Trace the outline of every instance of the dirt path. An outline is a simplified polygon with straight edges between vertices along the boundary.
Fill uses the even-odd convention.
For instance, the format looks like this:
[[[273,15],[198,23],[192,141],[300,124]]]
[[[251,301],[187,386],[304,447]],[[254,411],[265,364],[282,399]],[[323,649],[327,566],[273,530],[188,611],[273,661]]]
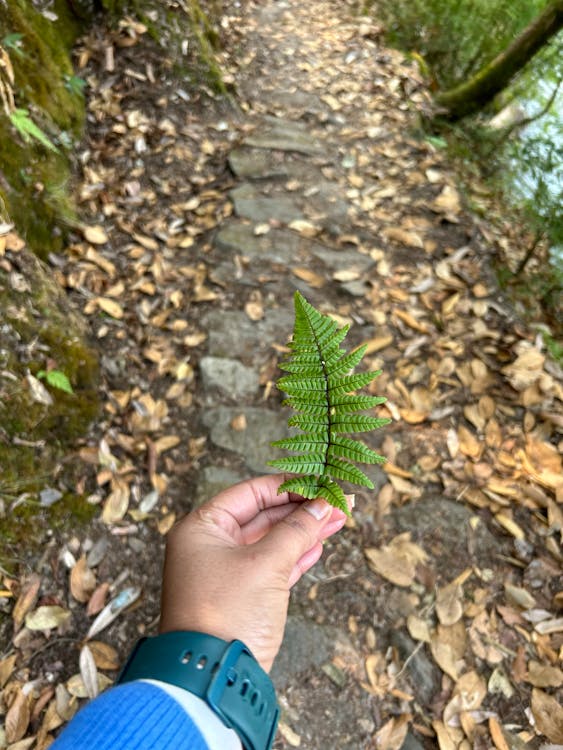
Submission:
[[[428,103],[416,69],[397,52],[384,47],[377,26],[339,3],[268,0],[224,21],[240,35],[236,72],[238,107],[195,96],[168,76],[166,65],[146,40],[116,55],[115,70],[107,70],[106,37],[86,40],[91,60],[91,140],[84,155],[83,204],[101,230],[94,244],[77,243],[57,273],[75,301],[89,316],[103,355],[105,411],[80,453],[90,500],[101,505],[101,519],[86,530],[48,543],[41,559],[27,565],[41,579],[38,603],[59,604],[72,618],[47,634],[24,627],[16,637],[17,652],[47,706],[69,690],[68,678],[78,672],[78,652],[97,609],[128,586],[142,592],[135,605],[94,637],[121,661],[135,636],[156,630],[162,538],[177,517],[222,487],[265,470],[270,440],[284,436],[287,416],[276,388],[277,364],[292,328],[292,294],[298,288],[316,307],[352,324],[351,342],[368,342],[370,367],[384,369],[375,388],[390,400],[382,412],[394,422],[370,443],[390,459],[385,469],[371,472],[377,491],[358,493],[354,517],[337,541],[329,543],[322,561],[296,588],[284,647],[274,673],[284,714],[275,748],[303,747],[308,750],[436,747],[505,747],[540,746],[530,719],[554,743],[562,674],[556,664],[563,645],[560,612],[562,491],[557,431],[560,427],[561,374],[546,360],[538,339],[519,324],[500,297],[486,266],[494,231],[468,214],[443,153],[416,131],[417,115]],[[41,748],[51,727],[41,711],[27,730]],[[100,672],[115,675],[100,656]]]

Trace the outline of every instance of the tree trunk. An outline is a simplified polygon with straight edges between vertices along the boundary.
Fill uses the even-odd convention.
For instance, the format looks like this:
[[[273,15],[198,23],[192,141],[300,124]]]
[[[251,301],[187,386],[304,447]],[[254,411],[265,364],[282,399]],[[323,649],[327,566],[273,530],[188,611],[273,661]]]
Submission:
[[[563,0],[552,0],[547,6],[505,50],[468,81],[447,91],[438,94],[435,99],[438,104],[445,109],[449,118],[455,120],[475,112],[482,108],[507,86],[511,80],[526,64],[563,26]]]

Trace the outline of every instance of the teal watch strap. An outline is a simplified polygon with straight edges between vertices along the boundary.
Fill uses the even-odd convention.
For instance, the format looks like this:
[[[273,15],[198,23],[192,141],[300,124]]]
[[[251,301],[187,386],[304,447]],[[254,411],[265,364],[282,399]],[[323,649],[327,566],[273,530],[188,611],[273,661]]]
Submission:
[[[268,675],[260,666],[248,648],[240,641],[228,642],[213,636],[191,631],[177,631],[139,640],[118,678],[117,683],[125,683],[133,680],[152,679],[178,686],[203,699],[222,720],[226,726],[235,730],[239,736],[246,750],[270,750],[274,740],[279,714],[279,710],[273,685]]]

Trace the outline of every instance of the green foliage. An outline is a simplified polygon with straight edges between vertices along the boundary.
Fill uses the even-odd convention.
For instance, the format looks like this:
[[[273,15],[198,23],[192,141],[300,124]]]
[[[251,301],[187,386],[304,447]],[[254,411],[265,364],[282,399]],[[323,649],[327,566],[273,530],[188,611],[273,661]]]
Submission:
[[[73,75],[71,76],[65,76],[65,88],[73,94],[77,96],[83,96],[86,85],[86,81],[79,76]]]
[[[298,454],[268,462],[280,470],[302,475],[283,482],[278,491],[296,493],[310,499],[320,497],[349,514],[343,490],[335,480],[343,480],[373,489],[373,483],[354,463],[374,464],[384,462],[384,458],[357,440],[346,437],[342,433],[367,432],[386,425],[391,420],[356,414],[385,402],[386,398],[353,394],[357,389],[367,385],[379,375],[380,371],[349,374],[361,362],[366,350],[364,346],[347,353],[339,347],[349,331],[349,326],[339,327],[331,317],[316,310],[298,291],[294,296],[295,316],[293,336],[289,345],[292,352],[292,357],[279,366],[290,375],[278,379],[277,386],[289,396],[283,403],[298,412],[288,420],[289,427],[298,427],[302,432],[271,444]]]
[[[46,148],[54,152],[58,152],[57,147],[52,143],[48,137],[32,120],[27,109],[16,108],[10,115],[10,120],[13,125],[26,143],[30,143],[34,140],[40,143]]]
[[[25,56],[22,47],[23,34],[19,33],[11,33],[4,36],[0,42],[1,46],[10,51],[10,53],[14,54],[18,56]]]
[[[63,372],[57,369],[53,369],[48,371],[42,370],[37,373],[36,377],[39,379],[45,379],[50,386],[70,394],[74,393],[68,376]]]
[[[446,90],[478,71],[508,45],[547,4],[547,0],[381,0],[377,5],[377,12],[385,21],[392,41],[410,52],[419,53],[429,67],[439,88]]]

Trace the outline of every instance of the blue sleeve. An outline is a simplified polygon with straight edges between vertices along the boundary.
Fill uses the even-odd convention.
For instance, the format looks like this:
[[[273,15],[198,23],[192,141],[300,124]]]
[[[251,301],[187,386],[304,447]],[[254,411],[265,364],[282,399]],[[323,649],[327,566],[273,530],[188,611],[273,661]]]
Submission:
[[[52,750],[131,750],[209,750],[199,730],[185,710],[168,694],[153,685],[141,682],[132,682],[110,689],[80,710],[51,746]]]

